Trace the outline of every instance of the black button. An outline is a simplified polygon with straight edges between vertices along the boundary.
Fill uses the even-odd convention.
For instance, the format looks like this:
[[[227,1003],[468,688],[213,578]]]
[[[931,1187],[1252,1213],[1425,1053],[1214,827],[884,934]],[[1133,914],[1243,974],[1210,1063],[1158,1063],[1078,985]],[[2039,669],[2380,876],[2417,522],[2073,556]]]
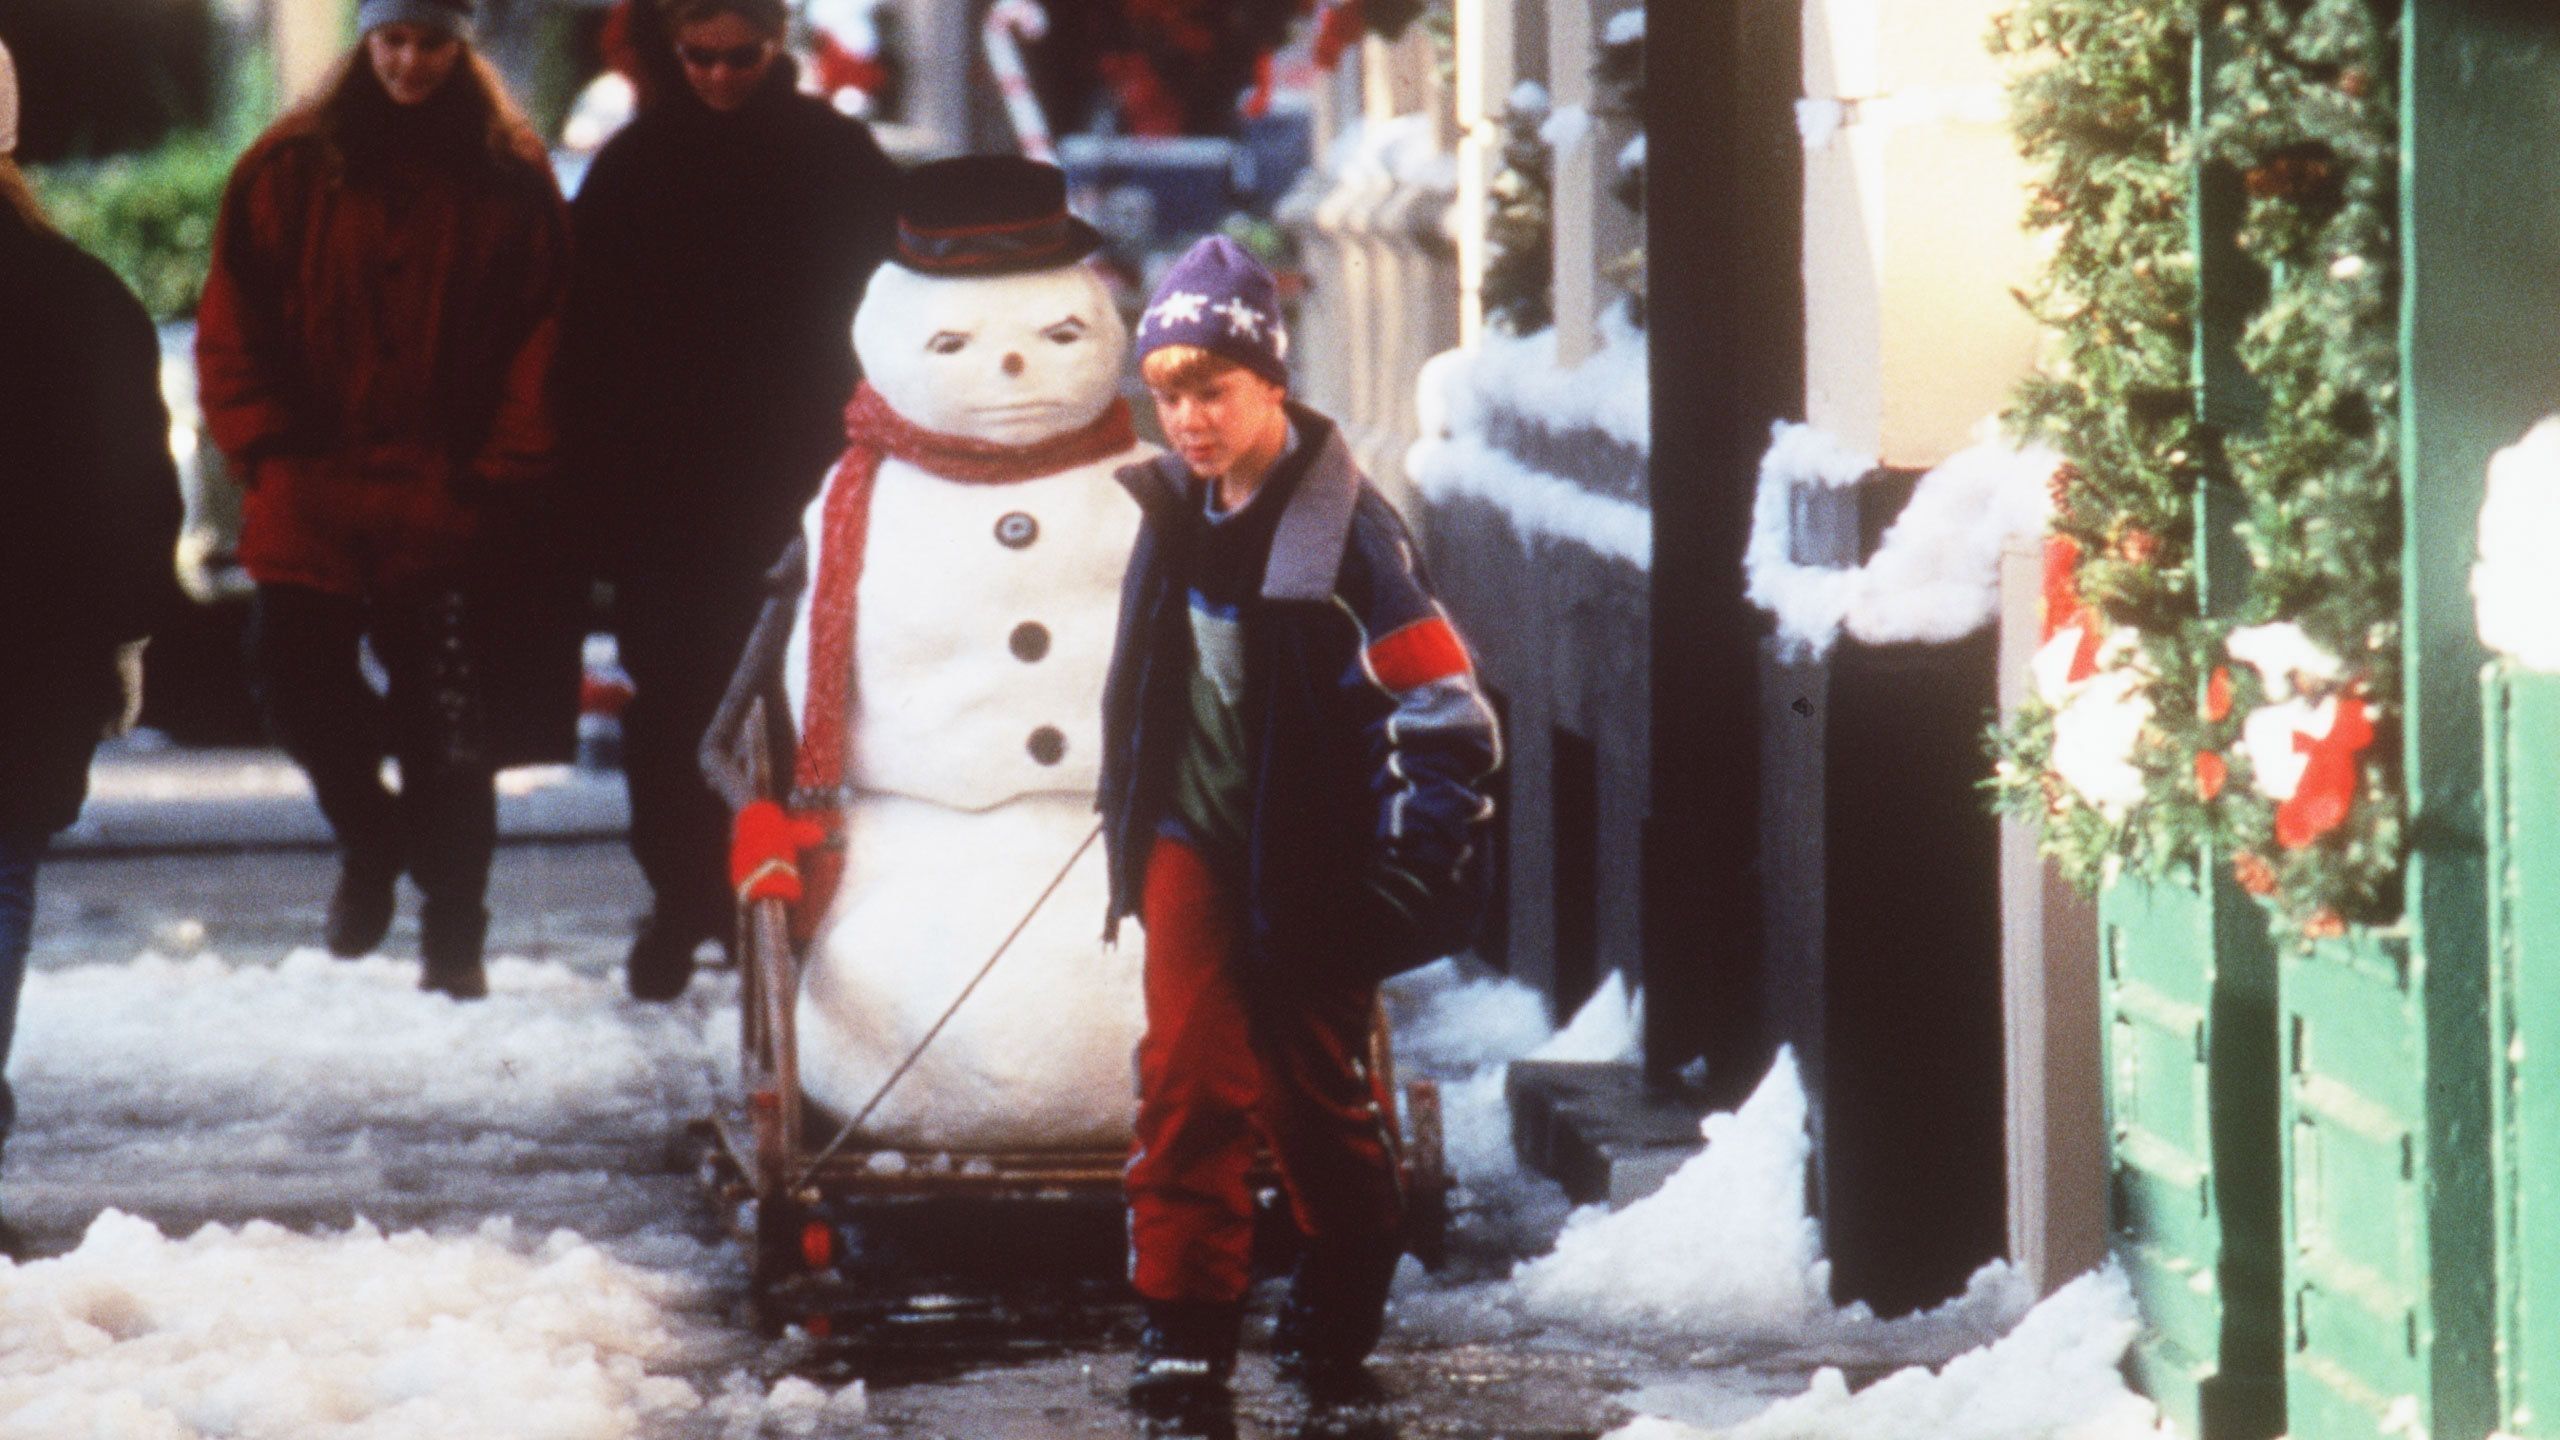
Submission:
[[[1039,526],[1035,517],[1023,512],[1008,512],[997,521],[994,532],[997,540],[1007,548],[1019,550],[1027,548],[1035,542],[1039,533]]]
[[[1034,760],[1044,766],[1054,766],[1063,759],[1066,749],[1066,740],[1062,732],[1051,726],[1042,726],[1031,733],[1027,743],[1027,749]]]
[[[1025,663],[1035,663],[1045,658],[1051,647],[1051,636],[1045,627],[1036,622],[1025,622],[1012,632],[1009,642],[1012,653]]]

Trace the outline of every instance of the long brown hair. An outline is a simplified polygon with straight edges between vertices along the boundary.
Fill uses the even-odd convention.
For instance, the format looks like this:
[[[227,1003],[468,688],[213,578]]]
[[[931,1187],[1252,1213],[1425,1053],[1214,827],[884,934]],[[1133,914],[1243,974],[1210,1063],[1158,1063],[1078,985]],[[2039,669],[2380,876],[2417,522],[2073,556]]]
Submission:
[[[12,156],[0,155],[0,211],[13,213],[23,221],[28,229],[40,233],[50,232],[54,227]]]
[[[499,73],[466,41],[454,74],[418,110],[431,144],[458,160],[477,156],[499,172],[514,173],[546,165],[544,146],[528,120],[512,100]],[[379,168],[400,109],[383,88],[361,42],[340,60],[317,94],[279,122],[279,131],[311,135],[320,140],[340,174],[360,178]]]

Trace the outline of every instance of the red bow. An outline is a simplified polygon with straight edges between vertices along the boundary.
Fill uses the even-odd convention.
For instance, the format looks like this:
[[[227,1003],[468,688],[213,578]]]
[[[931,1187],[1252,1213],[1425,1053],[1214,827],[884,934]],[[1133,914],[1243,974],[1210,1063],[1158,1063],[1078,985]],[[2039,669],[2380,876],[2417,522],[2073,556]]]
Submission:
[[[2064,629],[2079,626],[2081,635],[2065,678],[2068,683],[2077,683],[2098,674],[2097,656],[2105,632],[2096,615],[2084,606],[2077,584],[2077,568],[2083,553],[2077,542],[2067,535],[2047,536],[2044,549],[2042,638],[2048,642]]]
[[[2292,797],[2279,805],[2276,816],[2276,838],[2283,849],[2303,849],[2341,826],[2351,813],[2358,785],[2358,755],[2372,743],[2376,733],[2360,696],[2346,695],[2338,701],[2335,718],[2326,736],[2316,738],[2296,732],[2294,750],[2309,757]]]

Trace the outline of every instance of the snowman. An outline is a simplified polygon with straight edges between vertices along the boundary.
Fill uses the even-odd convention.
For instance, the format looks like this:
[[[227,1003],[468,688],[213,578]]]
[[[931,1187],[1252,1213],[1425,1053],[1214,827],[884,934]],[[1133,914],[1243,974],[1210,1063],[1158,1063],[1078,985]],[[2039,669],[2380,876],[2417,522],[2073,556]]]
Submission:
[[[800,727],[794,808],[825,815],[840,843],[823,876],[813,864],[797,1030],[803,1090],[842,1118],[859,1114],[1019,924],[1000,961],[862,1123],[872,1145],[943,1151],[1119,1148],[1130,1136],[1132,1054],[1142,1028],[1139,945],[1101,941],[1107,869],[1096,829],[1101,697],[1138,510],[1112,472],[1156,453],[1135,437],[1118,385],[1129,341],[1102,276],[1085,263],[1100,236],[1066,211],[1061,173],[1026,160],[988,156],[934,162],[907,176],[896,255],[871,280],[852,327],[866,381],[848,414],[849,450],[803,518],[810,572],[785,658],[785,686]]]

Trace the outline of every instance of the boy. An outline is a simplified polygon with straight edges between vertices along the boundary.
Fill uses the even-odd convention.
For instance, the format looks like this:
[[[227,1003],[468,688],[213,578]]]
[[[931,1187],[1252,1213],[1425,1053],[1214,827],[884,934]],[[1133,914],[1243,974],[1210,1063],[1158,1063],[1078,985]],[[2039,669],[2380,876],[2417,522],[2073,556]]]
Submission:
[[[1390,1101],[1366,1065],[1378,981],[1467,944],[1485,902],[1487,777],[1499,762],[1499,736],[1464,645],[1431,594],[1403,522],[1362,477],[1333,423],[1290,400],[1274,278],[1234,241],[1211,236],[1176,263],[1138,326],[1136,349],[1173,453],[1119,472],[1145,513],[1124,588],[1118,640],[1105,696],[1101,803],[1113,870],[1109,925],[1136,914],[1147,931],[1136,1148],[1128,1173],[1133,1281],[1146,1310],[1134,1390],[1143,1399],[1221,1393],[1232,1369],[1249,1270],[1252,1212],[1246,1181],[1259,1135],[1276,1158],[1304,1248],[1274,1336],[1282,1371],[1318,1383],[1355,1374],[1376,1342],[1401,1243],[1403,1208]]]

